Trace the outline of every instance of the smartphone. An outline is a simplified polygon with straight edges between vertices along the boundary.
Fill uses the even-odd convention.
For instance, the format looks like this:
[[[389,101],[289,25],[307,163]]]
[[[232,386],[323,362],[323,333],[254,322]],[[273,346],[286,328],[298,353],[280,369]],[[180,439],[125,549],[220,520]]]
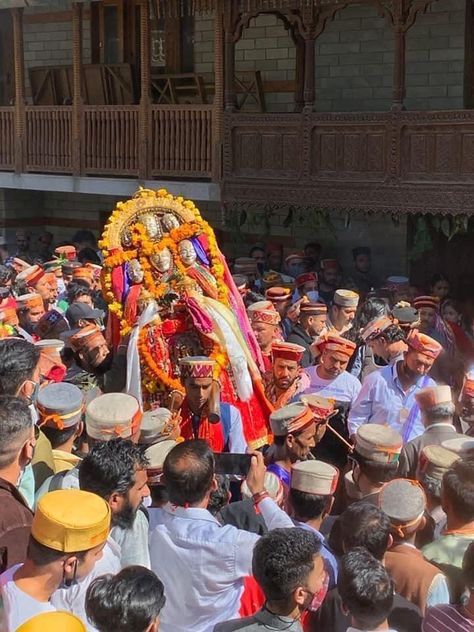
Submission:
[[[222,475],[237,475],[246,477],[250,467],[252,455],[240,453],[214,453],[215,467],[215,473]]]

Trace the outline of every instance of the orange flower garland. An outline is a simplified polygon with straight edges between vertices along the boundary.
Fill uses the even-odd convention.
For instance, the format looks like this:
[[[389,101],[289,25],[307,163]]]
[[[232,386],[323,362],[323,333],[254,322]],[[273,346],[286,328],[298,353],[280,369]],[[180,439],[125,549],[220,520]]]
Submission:
[[[156,380],[165,388],[171,391],[175,390],[184,394],[184,388],[180,380],[171,378],[165,371],[160,368],[149,350],[147,342],[148,330],[147,328],[143,328],[140,332],[138,346],[142,360],[143,360],[144,371],[152,378],[150,386],[154,384]]]

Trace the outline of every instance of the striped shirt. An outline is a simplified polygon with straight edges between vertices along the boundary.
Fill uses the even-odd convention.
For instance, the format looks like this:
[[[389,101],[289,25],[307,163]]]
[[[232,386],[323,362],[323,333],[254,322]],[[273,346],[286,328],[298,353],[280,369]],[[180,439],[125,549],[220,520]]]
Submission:
[[[423,632],[474,632],[474,620],[465,616],[463,607],[459,605],[440,605],[428,609],[424,619],[422,628]]]

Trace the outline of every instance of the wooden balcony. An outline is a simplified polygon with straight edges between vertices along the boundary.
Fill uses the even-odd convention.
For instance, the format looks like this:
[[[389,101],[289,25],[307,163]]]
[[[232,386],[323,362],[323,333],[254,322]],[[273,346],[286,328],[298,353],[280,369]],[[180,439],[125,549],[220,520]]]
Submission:
[[[456,111],[364,113],[253,114],[227,113],[225,119],[223,180],[225,201],[307,206],[330,210],[334,209],[397,212],[416,212],[471,213],[474,206],[474,110]]]
[[[80,171],[74,172],[74,152],[77,148],[73,139],[73,106],[26,106],[25,111],[25,133],[23,143],[16,142],[14,108],[0,108],[0,170],[11,171],[19,164],[23,163],[22,171],[26,173],[50,173],[61,174],[139,177],[140,157],[139,129],[140,119],[139,106],[83,106],[79,126],[81,131],[79,143],[80,157]],[[147,152],[146,171],[148,177],[210,178],[212,173],[212,106],[194,106],[151,106],[149,127],[150,135]]]

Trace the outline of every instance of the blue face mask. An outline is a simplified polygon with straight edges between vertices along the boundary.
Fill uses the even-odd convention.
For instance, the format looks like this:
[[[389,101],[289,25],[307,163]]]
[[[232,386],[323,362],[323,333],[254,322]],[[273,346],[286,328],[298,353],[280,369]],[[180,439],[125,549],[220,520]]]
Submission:
[[[32,393],[27,397],[28,404],[31,405],[36,403],[38,396],[40,385],[39,383],[35,382],[32,380],[26,380],[26,382],[29,382],[35,385],[34,386]]]

